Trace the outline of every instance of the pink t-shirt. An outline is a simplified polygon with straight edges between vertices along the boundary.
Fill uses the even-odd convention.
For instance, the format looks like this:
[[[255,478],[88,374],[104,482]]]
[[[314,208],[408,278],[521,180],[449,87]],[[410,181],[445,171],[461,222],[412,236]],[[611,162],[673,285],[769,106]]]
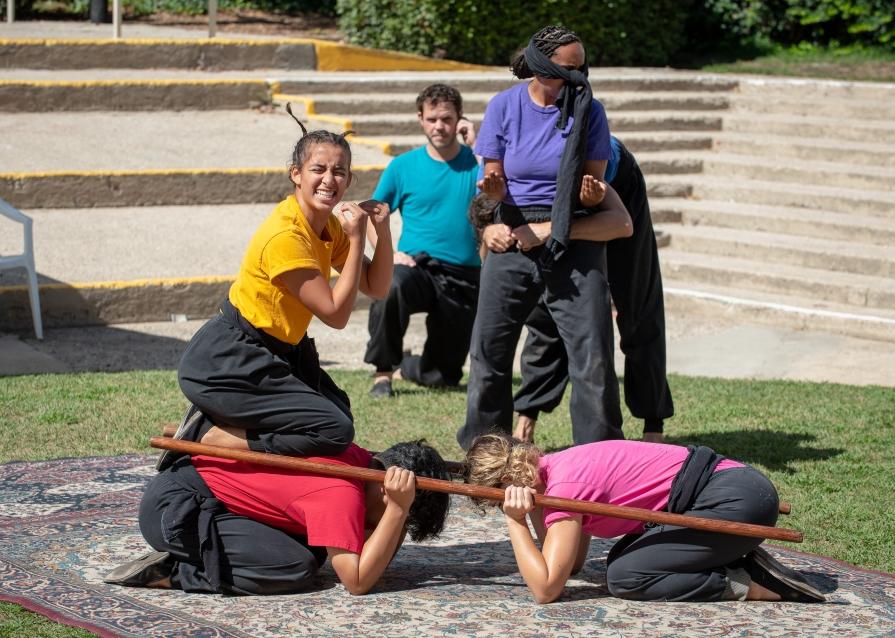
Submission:
[[[611,440],[572,447],[540,458],[540,474],[546,486],[545,495],[661,511],[667,506],[672,481],[688,456],[688,447],[622,440]],[[582,524],[584,532],[593,536],[609,538],[625,534],[641,532],[644,524],[638,521],[592,515],[583,515]],[[545,523],[548,527],[555,522],[576,514],[544,507]],[[715,471],[743,466],[735,461],[727,459],[720,462]]]

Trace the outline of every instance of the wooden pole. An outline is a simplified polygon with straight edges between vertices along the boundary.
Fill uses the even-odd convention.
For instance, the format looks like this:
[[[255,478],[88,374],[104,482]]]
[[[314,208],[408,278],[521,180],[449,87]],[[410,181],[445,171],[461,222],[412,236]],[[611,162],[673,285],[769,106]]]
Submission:
[[[711,519],[585,501],[537,495],[535,501],[537,505],[579,513],[685,527],[705,531],[792,542],[802,542],[803,534],[797,530]],[[299,458],[254,452],[171,439],[164,437],[151,437],[150,444],[153,448],[165,449],[192,455],[204,455],[253,463],[267,466],[357,480],[384,482],[385,472],[374,469],[314,462]],[[416,488],[486,499],[501,502],[504,496],[504,490],[416,476]]]
[[[464,475],[464,463],[453,461],[445,461],[446,467],[451,474]],[[169,423],[163,426],[163,436],[169,438],[173,437],[177,429],[177,425]],[[791,510],[791,506],[789,503],[781,501],[779,504],[779,512],[782,514],[790,514]]]

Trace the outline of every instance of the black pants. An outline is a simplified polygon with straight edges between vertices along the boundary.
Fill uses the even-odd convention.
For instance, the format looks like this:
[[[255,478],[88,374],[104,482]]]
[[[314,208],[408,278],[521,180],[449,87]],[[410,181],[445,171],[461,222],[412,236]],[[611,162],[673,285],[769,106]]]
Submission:
[[[370,337],[364,360],[381,372],[394,371],[399,365],[405,378],[430,386],[457,385],[463,374],[462,369],[467,357],[477,301],[480,271],[479,267],[467,267],[451,265],[423,254],[414,256],[417,266],[396,265],[388,298],[372,302],[368,325]],[[403,353],[403,340],[411,314],[426,312],[427,336],[422,355],[405,357]]]
[[[246,429],[249,448],[260,452],[305,456],[338,454],[350,444],[354,437],[354,426],[348,397],[320,367],[313,340],[306,337],[295,346],[282,342],[252,327],[229,302],[224,302],[220,313],[200,328],[188,345],[179,366],[179,382],[184,395],[214,424]]]
[[[609,286],[616,309],[621,351],[625,354],[624,388],[626,403],[634,416],[647,420],[647,430],[654,429],[649,425],[674,415],[674,407],[666,376],[666,355],[664,299],[658,253],[643,175],[633,155],[623,145],[617,174],[611,183],[630,213],[633,225],[632,237],[608,241],[606,255]],[[566,350],[556,325],[546,307],[540,304],[526,322],[529,332],[521,357],[522,384],[514,399],[515,410],[536,420],[539,412],[551,412],[561,402],[569,376]]]
[[[462,448],[469,449],[475,437],[495,429],[510,433],[513,413],[512,372],[514,356],[524,322],[538,303],[542,302],[556,325],[568,353],[568,371],[573,387],[570,408],[574,443],[578,444],[602,440],[623,438],[618,386],[613,363],[613,335],[608,284],[605,275],[605,242],[571,241],[565,255],[546,272],[540,266],[541,247],[527,252],[490,253],[484,263],[477,312],[470,351],[470,366],[466,422],[456,436]]]
[[[146,540],[156,551],[168,551],[176,561],[171,577],[172,587],[188,592],[241,594],[247,595],[296,593],[307,589],[326,557],[326,549],[308,546],[306,537],[294,535],[242,516],[234,515],[218,504],[208,523],[210,535],[215,536],[216,548],[211,556],[203,555],[203,546],[211,541],[200,523],[203,509],[207,509],[215,500],[199,475],[186,458],[153,478],[148,485],[140,505],[139,520],[141,532]]]
[[[607,585],[610,593],[620,598],[645,601],[713,601],[735,599],[730,576],[737,560],[762,543],[762,539],[696,530],[674,526],[661,525],[648,528],[640,537],[624,536],[619,549],[613,548],[607,561]],[[697,496],[692,507],[685,515],[763,525],[775,525],[779,504],[776,490],[767,478],[750,466],[717,471]]]

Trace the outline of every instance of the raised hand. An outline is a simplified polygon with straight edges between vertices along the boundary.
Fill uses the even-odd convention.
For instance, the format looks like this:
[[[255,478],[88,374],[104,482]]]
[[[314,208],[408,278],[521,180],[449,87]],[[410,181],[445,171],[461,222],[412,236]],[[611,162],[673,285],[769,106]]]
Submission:
[[[457,132],[460,136],[464,144],[473,148],[476,140],[476,132],[473,123],[463,116],[458,122]]]
[[[385,491],[388,501],[387,505],[392,504],[398,507],[404,512],[408,512],[415,497],[415,476],[412,471],[396,466],[390,466],[386,471],[384,485]]]
[[[602,202],[606,192],[606,186],[605,182],[598,180],[588,173],[583,176],[580,192],[580,197],[581,205],[586,208],[590,208],[595,206]]]
[[[506,197],[506,181],[504,176],[495,171],[491,171],[481,180],[476,183],[478,187],[487,197],[493,201],[500,202]]]
[[[534,498],[536,492],[532,487],[512,486],[508,486],[505,491],[505,496],[502,508],[506,516],[520,522],[524,521],[526,515],[535,509]]]
[[[336,206],[336,215],[342,226],[343,230],[351,241],[364,241],[367,221],[369,217],[368,213],[355,202],[343,202]]]
[[[389,219],[390,208],[387,203],[372,199],[357,203],[369,216],[370,219],[374,226],[378,226]]]

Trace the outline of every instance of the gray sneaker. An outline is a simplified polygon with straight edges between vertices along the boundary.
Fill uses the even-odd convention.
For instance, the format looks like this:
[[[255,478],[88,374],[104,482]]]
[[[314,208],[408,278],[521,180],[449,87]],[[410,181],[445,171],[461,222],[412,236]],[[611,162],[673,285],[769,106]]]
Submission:
[[[195,405],[191,404],[172,438],[176,440],[183,440],[195,442],[204,419],[204,415]],[[170,450],[163,450],[157,461],[156,467],[157,471],[161,472],[169,468],[179,458],[186,455],[183,453]]]
[[[144,587],[170,577],[174,567],[175,562],[168,552],[152,551],[134,560],[119,566],[110,572],[104,577],[103,582],[124,586],[137,587]]]

